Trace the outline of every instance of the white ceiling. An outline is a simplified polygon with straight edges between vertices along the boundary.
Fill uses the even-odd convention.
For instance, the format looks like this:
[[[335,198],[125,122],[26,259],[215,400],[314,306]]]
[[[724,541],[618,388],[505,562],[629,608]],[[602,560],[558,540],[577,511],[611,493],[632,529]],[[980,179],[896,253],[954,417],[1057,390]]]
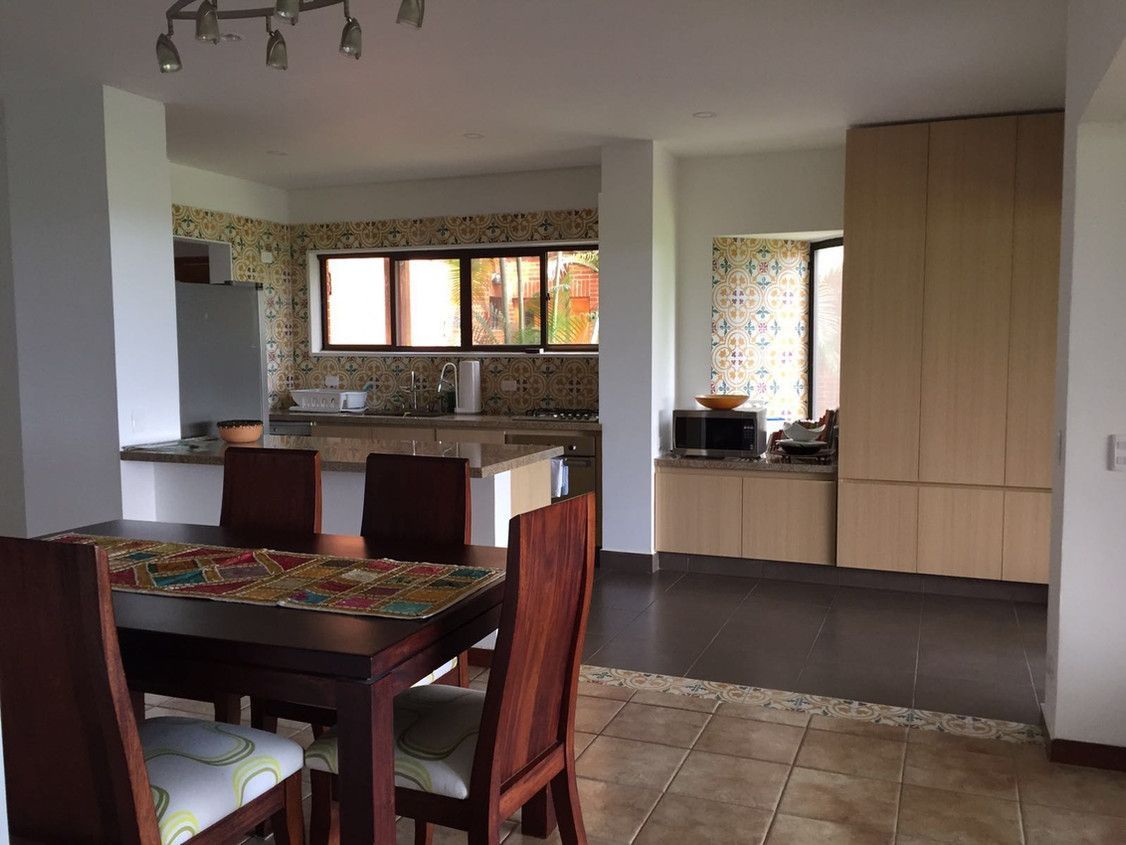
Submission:
[[[422,31],[393,24],[399,0],[351,0],[352,12],[364,26],[365,56],[356,63],[336,52],[344,15],[339,7],[305,14],[297,28],[284,27],[291,63],[287,73],[266,68],[262,21],[229,24],[245,41],[216,47],[195,43],[191,25],[179,24],[175,39],[185,63],[182,73],[163,76],[157,71],[153,43],[164,25],[165,0],[6,0],[0,13],[0,81],[93,79],[167,103],[169,156],[174,161],[289,188],[597,164],[599,147],[610,139],[656,139],[681,156],[841,144],[845,127],[857,123],[1062,106],[1064,92],[1066,0],[430,0]],[[270,0],[221,0],[221,9],[264,4]],[[717,111],[714,120],[694,119],[693,111]],[[482,132],[483,140],[466,140],[465,132]]]

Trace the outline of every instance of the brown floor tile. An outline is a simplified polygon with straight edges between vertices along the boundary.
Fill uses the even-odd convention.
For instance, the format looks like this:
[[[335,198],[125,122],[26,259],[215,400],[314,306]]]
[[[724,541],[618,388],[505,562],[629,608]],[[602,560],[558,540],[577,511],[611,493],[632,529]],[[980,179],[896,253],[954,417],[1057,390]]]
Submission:
[[[899,814],[898,831],[906,835],[922,836],[933,841],[951,843],[973,843],[983,845],[1019,845],[1022,841],[1021,825],[1018,806],[1016,802],[904,784]]]
[[[1018,766],[1018,782],[1021,801],[1026,804],[1060,807],[1091,814],[1126,817],[1126,773],[1039,762],[1022,761]]]
[[[627,843],[631,841],[661,796],[661,791],[581,778],[577,780],[585,828],[589,837],[604,839],[614,842]]]
[[[623,702],[610,699],[594,698],[580,695],[577,699],[575,729],[587,733],[600,733],[610,721],[624,706]]]
[[[900,786],[894,782],[803,768],[793,768],[778,808],[779,813],[831,822],[861,824],[865,827],[889,836],[895,829]]]
[[[214,719],[214,704],[211,702],[197,701],[188,699],[174,698],[168,698],[161,706],[165,708],[172,709],[203,718]]]
[[[768,809],[773,809],[783,788],[789,768],[782,764],[697,751],[692,751],[669,787],[668,793]]]
[[[665,794],[635,840],[635,845],[686,845],[690,843],[761,843],[771,819],[771,811],[672,794]]]
[[[810,714],[737,702],[720,702],[716,715],[777,723],[800,727],[804,727],[810,722]]]
[[[795,764],[800,766],[861,776],[896,781],[900,779],[906,743],[825,731],[807,730]]]
[[[935,746],[946,749],[954,749],[1005,757],[1012,757],[1023,748],[1043,746],[1032,746],[992,739],[985,739],[958,735],[936,730],[922,729],[907,729],[907,743]]]
[[[823,845],[890,845],[893,834],[839,823],[784,815],[779,815],[775,818],[765,845],[809,845],[814,842]]]
[[[1126,841],[1126,819],[1082,813],[1056,808],[1024,804],[1022,811],[1026,841],[1027,845],[1055,845],[1062,842],[1082,843],[1086,845],[1120,845]]]
[[[901,726],[878,724],[854,719],[842,718],[820,715],[813,715],[808,726],[814,729],[899,741],[905,741],[908,728]]]
[[[667,707],[705,713],[711,713],[715,711],[720,701],[696,696],[678,694],[648,690],[635,692],[630,703],[645,704],[655,706]]]
[[[666,788],[687,754],[685,749],[606,736],[599,736],[577,762],[577,773],[578,777],[662,790]]]
[[[1015,768],[1012,760],[1004,757],[967,751],[916,744],[909,744],[902,782],[915,785],[975,794],[1010,800],[1017,800],[1017,792]]]
[[[804,735],[804,728],[745,719],[719,716],[713,716],[693,747],[700,750],[789,764],[793,762]]]
[[[707,714],[641,704],[631,703],[625,705],[602,731],[607,735],[647,742],[653,742],[687,748],[694,743],[709,718]]]
[[[575,754],[576,758],[582,754],[595,738],[597,734],[586,733],[579,731],[574,731],[574,738]]]
[[[602,698],[623,701],[628,701],[634,694],[634,690],[626,687],[619,687],[580,681],[579,686],[579,695],[597,698]]]

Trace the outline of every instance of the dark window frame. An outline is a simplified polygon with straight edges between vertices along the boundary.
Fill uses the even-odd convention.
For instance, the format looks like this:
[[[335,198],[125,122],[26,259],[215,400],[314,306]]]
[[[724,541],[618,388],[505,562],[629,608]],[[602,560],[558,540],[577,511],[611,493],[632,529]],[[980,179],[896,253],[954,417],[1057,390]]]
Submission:
[[[816,255],[818,251],[823,249],[844,246],[844,238],[841,236],[822,240],[810,242],[810,253],[808,277],[809,322],[809,329],[807,333],[807,368],[808,378],[807,405],[805,418],[809,419],[814,412],[813,406],[815,371],[815,355],[814,336],[816,321]]]
[[[317,253],[319,271],[321,342],[320,351],[325,353],[380,352],[404,353],[425,352],[463,353],[468,352],[521,352],[525,353],[598,352],[598,344],[549,344],[547,318],[550,298],[547,287],[547,254],[557,252],[597,251],[600,246],[596,243],[549,243],[520,247],[505,246],[446,249],[373,250]],[[538,258],[540,264],[540,344],[473,344],[472,339],[472,290],[471,263],[473,259],[506,258],[512,257]],[[329,342],[329,321],[327,261],[342,258],[380,258],[389,260],[388,295],[391,311],[391,344],[333,344]],[[401,316],[398,309],[399,261],[434,259],[459,260],[459,285],[461,344],[456,346],[405,346],[399,344]]]

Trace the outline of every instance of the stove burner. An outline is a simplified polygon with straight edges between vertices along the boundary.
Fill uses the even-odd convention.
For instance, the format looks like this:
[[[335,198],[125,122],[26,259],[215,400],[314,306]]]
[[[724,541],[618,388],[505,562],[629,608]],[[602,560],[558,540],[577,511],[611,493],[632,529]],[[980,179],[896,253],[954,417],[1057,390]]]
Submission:
[[[597,410],[589,409],[572,409],[540,408],[529,411],[525,416],[540,419],[553,419],[583,421],[592,421],[597,420],[598,414]]]

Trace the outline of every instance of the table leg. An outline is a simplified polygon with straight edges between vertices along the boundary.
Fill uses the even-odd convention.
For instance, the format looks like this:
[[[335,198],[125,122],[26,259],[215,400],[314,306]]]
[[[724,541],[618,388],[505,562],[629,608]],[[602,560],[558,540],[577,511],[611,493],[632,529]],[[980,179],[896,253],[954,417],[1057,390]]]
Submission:
[[[390,679],[375,683],[339,682],[337,689],[338,737],[341,841],[353,845],[392,845],[395,841],[393,702]]]
[[[544,839],[551,835],[558,827],[549,785],[536,794],[523,806],[521,814],[521,831],[524,835]]]

